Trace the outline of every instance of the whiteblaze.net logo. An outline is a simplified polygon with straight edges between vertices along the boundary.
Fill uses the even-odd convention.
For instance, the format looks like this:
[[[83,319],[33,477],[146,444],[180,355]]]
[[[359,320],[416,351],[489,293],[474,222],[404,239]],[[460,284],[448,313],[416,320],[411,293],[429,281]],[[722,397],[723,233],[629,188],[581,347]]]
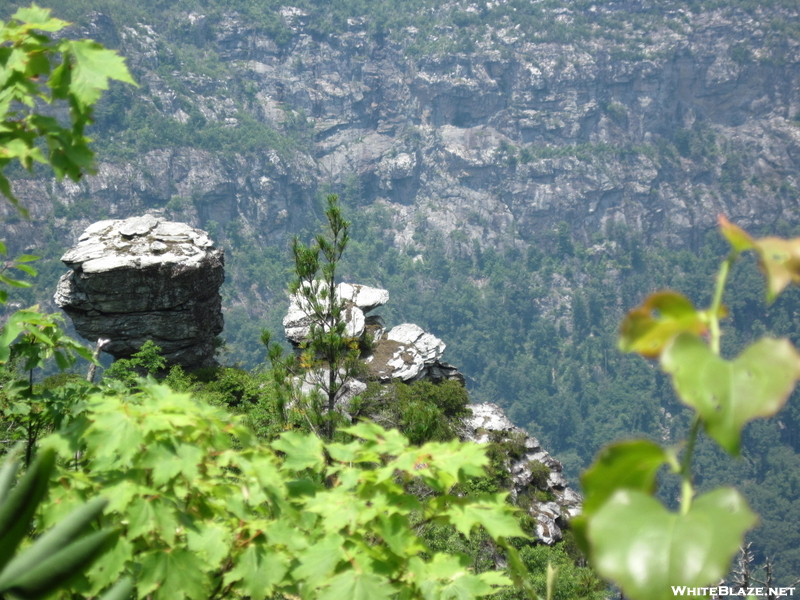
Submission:
[[[795,587],[777,587],[773,588],[757,587],[744,588],[723,586],[711,587],[701,587],[671,586],[673,595],[678,596],[712,596],[725,598],[731,596],[766,596],[773,597],[794,596]]]

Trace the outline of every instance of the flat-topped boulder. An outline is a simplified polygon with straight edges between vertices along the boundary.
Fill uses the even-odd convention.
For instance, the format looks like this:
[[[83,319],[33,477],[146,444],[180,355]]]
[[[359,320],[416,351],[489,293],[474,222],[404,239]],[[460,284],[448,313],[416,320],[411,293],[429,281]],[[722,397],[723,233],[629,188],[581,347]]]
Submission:
[[[92,341],[102,338],[110,339],[102,349],[117,358],[126,358],[139,350],[146,340],[153,340],[169,363],[191,368],[214,365],[214,338],[224,329],[219,289],[224,279],[224,254],[202,230],[148,214],[123,220],[105,220],[90,225],[79,238],[79,242],[61,257],[71,270],[60,278],[54,300],[72,319],[78,334]]]

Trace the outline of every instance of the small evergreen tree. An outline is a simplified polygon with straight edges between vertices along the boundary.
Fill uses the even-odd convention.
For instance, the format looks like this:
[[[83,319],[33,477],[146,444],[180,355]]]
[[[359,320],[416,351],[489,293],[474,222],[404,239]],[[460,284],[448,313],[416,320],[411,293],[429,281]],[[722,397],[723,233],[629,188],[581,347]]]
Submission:
[[[350,223],[343,218],[336,194],[327,195],[327,206],[325,213],[328,222],[327,231],[316,236],[308,247],[295,237],[291,245],[295,264],[295,277],[290,285],[290,291],[310,320],[310,333],[301,346],[302,351],[300,363],[321,391],[325,400],[323,434],[328,440],[332,439],[335,426],[335,403],[342,389],[353,377],[358,364],[358,340],[347,334],[346,302],[336,294],[337,267],[349,240],[348,232]]]

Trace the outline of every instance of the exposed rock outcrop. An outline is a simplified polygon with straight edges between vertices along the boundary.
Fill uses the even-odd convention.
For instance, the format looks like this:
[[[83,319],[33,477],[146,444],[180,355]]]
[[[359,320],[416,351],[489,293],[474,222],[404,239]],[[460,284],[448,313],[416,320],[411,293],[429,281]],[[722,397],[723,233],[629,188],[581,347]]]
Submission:
[[[366,323],[365,314],[373,309],[386,303],[389,297],[388,291],[372,287],[343,283],[336,285],[336,300],[346,302],[344,318],[346,323],[345,334],[352,338],[361,338],[365,332]],[[293,345],[299,345],[309,336],[314,312],[311,301],[299,292],[291,295],[289,311],[283,320],[286,337]],[[319,296],[321,290],[315,290]]]
[[[262,243],[283,244],[286,234],[307,228],[320,182],[341,186],[356,177],[359,210],[380,211],[389,217],[393,244],[400,249],[418,245],[420,229],[440,231],[453,254],[471,253],[473,248],[534,245],[561,220],[587,241],[611,223],[623,223],[669,245],[695,246],[722,211],[745,227],[784,220],[796,224],[800,170],[800,94],[800,42],[794,27],[773,28],[773,22],[797,23],[799,9],[786,3],[761,4],[754,10],[713,5],[665,11],[640,3],[612,2],[583,7],[539,4],[543,37],[512,21],[483,30],[436,28],[439,41],[462,36],[475,42],[469,50],[419,53],[419,44],[435,43],[412,26],[374,37],[375,23],[362,17],[336,33],[315,30],[313,20],[280,14],[292,35],[279,47],[270,32],[233,10],[218,18],[196,13],[185,14],[182,32],[93,13],[76,36],[107,39],[131,62],[144,84],[114,110],[144,112],[149,124],[169,123],[186,135],[168,141],[152,126],[158,142],[129,160],[103,156],[97,175],[74,182],[34,178],[15,181],[15,192],[31,211],[32,221],[7,222],[7,243],[44,247],[54,223],[58,240],[68,240],[76,218],[86,218],[95,205],[118,219],[157,205],[198,225],[213,221],[223,228],[235,220],[238,232]],[[279,143],[231,158],[200,142],[194,128],[224,127],[232,135],[245,137],[253,122],[309,140],[286,152]],[[164,46],[202,47],[218,76],[209,77],[201,65],[181,65]],[[110,142],[116,134],[117,118],[98,119],[97,134]],[[425,19],[445,23],[454,6],[445,2]],[[163,74],[164,60],[176,62],[168,78]],[[0,216],[13,216],[13,208],[0,203]],[[611,29],[599,25],[604,19],[621,25]],[[501,2],[486,12],[506,11]],[[178,139],[199,141],[182,146]]]
[[[513,483],[511,490],[512,498],[536,519],[536,535],[543,543],[552,544],[562,539],[562,529],[570,519],[580,514],[582,502],[580,495],[571,488],[562,474],[562,464],[541,447],[539,442],[509,420],[499,406],[490,403],[469,405],[473,415],[464,419],[463,438],[483,444],[490,442],[512,442],[519,446],[519,452],[509,455],[508,466]]]
[[[562,465],[540,446],[538,441],[510,422],[499,405],[487,404],[469,405],[473,415],[464,419],[461,437],[478,443],[499,442],[515,449],[508,454],[508,468],[512,482],[510,491],[513,499],[536,520],[536,537],[546,544],[553,544],[562,539],[562,529],[569,519],[580,513],[582,499],[570,486],[562,474]],[[368,348],[363,358],[367,366],[367,378],[385,383],[397,380],[407,383],[422,380],[441,381],[454,378],[464,384],[464,377],[455,367],[440,361],[447,346],[443,341],[415,324],[407,323],[398,325],[387,331],[383,319],[377,315],[364,316],[364,312],[385,304],[389,298],[387,290],[340,283],[336,288],[338,298],[345,300],[348,335],[359,338],[363,348]],[[308,300],[299,293],[291,298],[289,311],[284,320],[286,336],[293,344],[300,345],[309,334],[312,320]],[[336,401],[339,410],[347,411],[350,399],[366,390],[365,382],[352,380],[343,387]],[[309,393],[320,387],[323,372],[310,372],[299,383],[302,393]]]
[[[406,382],[428,379],[438,382],[447,379],[455,379],[464,382],[463,377],[454,366],[440,361],[446,347],[444,342],[415,324],[400,324],[386,332],[385,323],[379,315],[364,315],[389,301],[389,294],[387,290],[357,284],[341,283],[336,286],[336,297],[345,303],[344,318],[346,322],[345,335],[359,340],[366,353],[365,360],[370,378],[385,382],[397,379]],[[291,295],[289,311],[283,320],[286,338],[294,345],[301,345],[309,336],[314,313],[309,300],[300,293]]]
[[[387,382],[393,379],[409,382],[424,379],[440,380],[445,379],[459,379],[461,376],[455,368],[440,361],[446,347],[444,342],[415,324],[406,323],[396,326],[377,338],[371,355],[366,358],[370,374],[380,381]]]
[[[146,340],[151,340],[160,347],[168,363],[190,368],[214,365],[214,338],[224,329],[219,288],[224,280],[224,254],[204,232],[183,223],[171,222],[148,214],[123,220],[100,221],[88,227],[79,238],[79,243],[64,254],[61,259],[71,270],[60,278],[54,300],[71,318],[79,334],[93,342],[101,337],[110,339],[102,349],[116,358],[126,358],[139,350]]]

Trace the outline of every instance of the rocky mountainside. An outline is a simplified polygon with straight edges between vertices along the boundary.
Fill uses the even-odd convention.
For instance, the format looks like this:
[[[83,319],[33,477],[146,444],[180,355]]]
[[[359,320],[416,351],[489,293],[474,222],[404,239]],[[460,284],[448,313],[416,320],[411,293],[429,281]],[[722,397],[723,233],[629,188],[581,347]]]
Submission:
[[[362,350],[361,360],[366,368],[357,375],[344,377],[336,396],[336,407],[349,415],[354,397],[367,391],[369,382],[379,382],[385,386],[396,380],[407,384],[419,381],[438,383],[451,380],[464,387],[465,377],[453,366],[441,361],[446,347],[444,342],[413,323],[397,325],[387,330],[381,316],[364,314],[382,306],[389,300],[389,291],[379,288],[341,283],[334,289],[335,299],[343,304],[342,319],[346,336],[356,339]],[[481,444],[493,444],[495,452],[500,451],[500,466],[506,473],[500,478],[507,483],[507,489],[512,501],[532,519],[537,539],[549,546],[563,539],[562,529],[582,511],[582,498],[569,484],[562,473],[563,465],[541,446],[538,440],[513,424],[500,406],[490,403],[468,405],[468,413],[457,418],[456,432],[461,439]],[[328,331],[330,312],[319,313],[311,299],[327,296],[328,290],[323,286],[313,290],[311,297],[300,293],[292,295],[288,311],[283,321],[286,338],[294,345],[302,347],[316,326]],[[301,394],[312,394],[324,388],[330,374],[324,367],[298,376],[295,381]],[[387,388],[377,395],[392,395]]]
[[[506,464],[511,476],[511,498],[535,520],[535,530],[537,538],[544,543],[551,545],[563,538],[562,528],[567,527],[570,519],[580,514],[583,500],[562,475],[562,465],[541,447],[537,439],[532,437],[511,422],[499,406],[489,403],[471,405],[472,416],[465,419],[464,438],[482,444],[489,442],[504,442],[508,448],[510,442],[519,446],[517,452],[508,452]]]
[[[617,221],[674,246],[693,245],[721,211],[745,225],[797,220],[800,191],[800,42],[797,35],[798,10],[775,5],[690,11],[670,2],[668,11],[637,2],[600,5],[563,2],[546,4],[545,20],[563,34],[533,37],[506,15],[483,27],[500,7],[454,4],[431,12],[433,35],[412,25],[383,33],[368,17],[348,19],[345,31],[321,32],[302,8],[280,7],[281,39],[233,11],[212,17],[199,12],[179,13],[171,30],[152,24],[114,21],[113,15],[94,13],[73,33],[97,38],[127,56],[141,86],[138,90],[114,89],[97,114],[102,163],[98,175],[77,184],[33,178],[16,182],[17,192],[32,209],[34,222],[6,224],[6,237],[20,245],[42,245],[48,228],[66,245],[88,224],[87,205],[107,217],[121,218],[155,208],[207,229],[234,227],[263,243],[283,243],[286,233],[302,230],[314,213],[317,190],[322,184],[345,193],[354,204],[387,213],[397,248],[414,247],[425,232],[441,231],[452,253],[470,253],[474,245],[524,247],[562,221],[585,240]],[[425,55],[423,41],[438,43]],[[452,19],[436,21],[445,9]]]

